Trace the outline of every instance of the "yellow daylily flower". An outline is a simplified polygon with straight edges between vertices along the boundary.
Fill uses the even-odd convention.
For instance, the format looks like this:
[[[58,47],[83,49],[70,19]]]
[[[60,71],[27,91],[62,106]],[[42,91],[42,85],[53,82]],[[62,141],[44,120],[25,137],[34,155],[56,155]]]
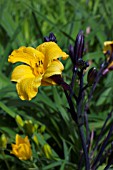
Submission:
[[[65,60],[68,56],[65,52],[62,51],[58,45],[54,42],[46,42],[40,45],[35,49],[31,47],[21,47],[18,49],[13,51],[10,56],[9,55],[8,61],[12,63],[21,62],[26,64],[24,64],[20,65],[15,68],[12,73],[11,80],[17,82],[16,86],[19,97],[23,100],[30,100],[34,97],[35,97],[38,91],[38,87],[42,85],[46,85],[44,86],[50,85],[54,85],[56,84],[50,77],[54,75],[61,75],[64,68],[63,64],[59,61],[59,58],[61,58]]]
[[[108,50],[110,53],[113,52],[113,41],[106,41],[105,43],[104,41],[104,46],[103,53],[106,53]]]
[[[27,160],[31,158],[32,154],[31,146],[27,135],[25,138],[23,138],[17,134],[16,137],[16,144],[12,144],[12,151],[9,153],[13,154],[21,160]]]

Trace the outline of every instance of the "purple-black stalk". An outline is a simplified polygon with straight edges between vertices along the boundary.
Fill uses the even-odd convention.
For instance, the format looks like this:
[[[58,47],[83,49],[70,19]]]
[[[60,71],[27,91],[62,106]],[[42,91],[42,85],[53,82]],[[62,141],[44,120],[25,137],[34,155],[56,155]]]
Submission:
[[[87,131],[87,137],[86,135],[87,141],[87,145],[89,149],[90,141],[90,136],[89,127],[88,123],[87,112],[89,108],[89,104],[93,96],[93,93],[96,88],[97,85],[100,80],[101,76],[102,78],[102,73],[105,68],[105,64],[104,62],[101,66],[99,71],[97,72],[96,73],[94,69],[95,75],[94,73],[95,78],[94,76],[94,81],[91,89],[88,97],[88,100],[85,105],[85,113],[84,111],[85,120]]]
[[[84,129],[83,124],[84,126],[84,120],[82,108],[83,98],[84,100],[84,93],[83,95],[84,91],[82,90],[83,88],[83,70],[81,70],[79,77],[80,81],[80,85],[79,88],[80,86],[79,93],[77,103],[77,109],[78,123],[78,127],[81,140],[83,151],[85,162],[85,166],[86,170],[89,170],[90,168],[90,164],[88,152],[87,145],[84,133]]]
[[[82,58],[83,53],[84,49],[84,36],[82,31],[81,30],[77,36],[74,47],[70,46],[69,52],[73,65],[73,71],[72,80],[70,86],[70,95],[67,96],[68,104],[71,99],[71,103],[72,101],[73,93],[74,95],[73,89],[75,81],[76,76],[78,75],[79,77],[80,83],[79,87],[79,91],[78,96],[75,97],[75,98],[77,105],[77,122],[76,122],[78,127],[80,138],[82,146],[83,152],[85,163],[85,169],[88,170],[90,169],[90,163],[88,153],[86,142],[85,136],[84,133],[84,129],[83,124],[84,126],[83,113],[82,108],[84,96],[83,85],[83,70],[87,67],[89,66],[88,63],[83,61]],[[70,109],[73,110],[73,108]],[[70,106],[71,108],[71,105]]]
[[[98,147],[100,139],[101,139],[105,129],[108,121],[112,116],[113,110],[108,114],[108,115],[101,129],[101,131],[99,135],[95,145],[92,151],[91,156],[92,156],[94,152]]]
[[[95,160],[91,168],[94,169],[96,169],[97,164],[99,161],[105,149],[110,138],[113,133],[113,124],[111,124],[111,126],[107,136],[103,143],[97,156],[95,159]]]

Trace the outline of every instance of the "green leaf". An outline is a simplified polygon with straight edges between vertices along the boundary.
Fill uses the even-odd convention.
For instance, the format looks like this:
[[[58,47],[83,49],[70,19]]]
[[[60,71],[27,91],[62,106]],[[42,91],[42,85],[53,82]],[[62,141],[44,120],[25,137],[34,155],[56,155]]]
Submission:
[[[9,108],[2,102],[0,102],[0,108],[1,108],[8,114],[12,117],[15,118],[16,114],[16,113],[12,111],[13,110]]]
[[[109,99],[109,95],[112,89],[112,87],[108,87],[110,88],[105,89],[96,102],[96,106],[98,106],[104,104],[105,100],[106,102],[108,97]]]

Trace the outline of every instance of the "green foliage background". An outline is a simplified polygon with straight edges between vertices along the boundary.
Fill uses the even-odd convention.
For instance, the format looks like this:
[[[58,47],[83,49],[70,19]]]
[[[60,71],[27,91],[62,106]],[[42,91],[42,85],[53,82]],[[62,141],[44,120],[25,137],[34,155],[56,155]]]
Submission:
[[[48,36],[50,32],[53,32],[57,38],[58,43],[61,48],[68,53],[69,44],[73,44],[77,34],[81,30],[83,30],[85,35],[86,53],[84,57],[85,60],[93,60],[93,64],[91,66],[99,67],[104,57],[102,53],[103,46],[103,42],[107,40],[113,40],[113,9],[112,11],[113,4],[112,0],[107,1],[103,0],[79,0],[81,1],[73,0],[58,0],[54,1],[50,0],[45,0],[41,1],[37,0],[11,0],[1,0],[0,3],[0,132],[5,134],[8,139],[8,149],[5,150],[5,157],[6,163],[4,160],[4,156],[1,147],[0,162],[0,168],[5,170],[8,162],[11,170],[19,169],[20,167],[24,169],[31,169],[29,168],[46,170],[50,169],[71,170],[76,169],[76,165],[78,164],[81,145],[78,136],[77,129],[68,112],[68,104],[64,95],[60,87],[40,87],[37,96],[31,101],[21,101],[17,94],[15,85],[10,80],[11,73],[14,67],[12,64],[8,63],[8,56],[13,50],[18,48],[21,46],[31,46],[35,47],[42,43],[44,36]],[[98,134],[102,126],[107,115],[111,109],[113,104],[113,88],[112,83],[113,73],[111,72],[104,77],[103,77],[95,92],[93,99],[91,103],[89,117],[90,129]],[[24,128],[18,125],[15,119],[16,115],[20,115],[24,121],[27,120],[32,120],[33,125],[41,126],[46,125],[46,130],[43,134],[43,138],[40,136],[40,128],[31,135],[28,134],[32,144],[33,152],[33,162],[25,162],[20,161],[12,155],[9,154],[10,146],[15,140],[15,136],[17,133],[27,135],[27,134]],[[38,154],[33,143],[33,136],[35,133],[39,141],[39,151],[43,147],[44,143],[49,143],[53,151],[53,156],[58,158],[49,160],[43,155]],[[70,75],[72,75],[72,66],[69,58],[67,61],[63,62],[65,66],[65,70],[63,76],[68,84],[71,80]],[[84,78],[86,84],[87,76],[87,72]],[[91,31],[87,34],[88,27]],[[96,136],[94,139],[94,144],[95,142]],[[72,129],[74,125],[75,129]],[[77,87],[75,89],[76,92]]]

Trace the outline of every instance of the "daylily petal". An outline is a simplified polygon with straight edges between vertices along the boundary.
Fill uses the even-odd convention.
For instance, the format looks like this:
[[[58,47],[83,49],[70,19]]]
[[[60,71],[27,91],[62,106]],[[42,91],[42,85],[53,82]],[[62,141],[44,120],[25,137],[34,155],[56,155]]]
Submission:
[[[107,46],[113,44],[113,41],[105,41],[104,44],[104,46]]]
[[[25,143],[30,146],[29,140],[27,135],[25,138],[23,138],[17,134],[16,137],[16,145],[22,144]]]
[[[29,149],[29,146],[25,143],[21,144],[19,146],[19,154],[17,155],[20,160],[26,160],[30,159],[32,152],[31,154],[31,149]]]
[[[18,66],[13,70],[11,78],[11,81],[19,82],[23,79],[28,78],[35,78],[35,75],[34,75],[31,67],[26,65],[20,65]]]
[[[45,78],[45,79],[41,81],[41,85],[43,86],[47,86],[56,85],[56,81],[55,83],[51,78]]]
[[[109,68],[113,67],[113,60],[108,66],[107,68],[109,69]]]
[[[107,53],[105,52],[109,51],[111,52],[113,50],[112,45],[113,47],[113,41],[106,41],[105,43],[104,41],[104,46],[103,53]]]
[[[49,63],[50,62],[54,60],[54,59],[58,59],[58,58],[62,57],[62,59],[67,59],[68,55],[60,49],[60,47],[54,42],[46,42],[42,44],[37,47],[36,49],[44,54],[46,61],[45,60],[46,64],[44,65],[48,65]]]
[[[62,73],[62,71],[64,68],[63,64],[58,60],[56,60],[51,63],[51,64],[47,69],[45,73],[41,82],[41,83],[43,86],[54,85],[56,84],[50,77],[54,75],[61,75]]]
[[[30,100],[34,97],[35,97],[38,91],[38,88],[41,84],[42,75],[37,76],[39,77],[34,78],[30,78],[22,79],[21,81],[16,84],[17,91],[19,96],[22,100]]]
[[[21,47],[17,50],[14,50],[11,54],[8,59],[8,62],[14,63],[17,62],[23,62],[27,64],[32,66],[33,67],[35,66],[35,62],[36,63],[40,60],[44,60],[44,55],[39,51],[31,47],[23,47],[25,46]]]
[[[64,68],[63,64],[58,60],[54,60],[56,61],[52,61],[50,66],[47,68],[45,73],[43,77],[43,80],[52,76],[53,75],[61,75],[62,71]]]
[[[19,144],[24,143],[24,138],[23,138],[17,134],[16,137],[16,145],[15,146]]]

